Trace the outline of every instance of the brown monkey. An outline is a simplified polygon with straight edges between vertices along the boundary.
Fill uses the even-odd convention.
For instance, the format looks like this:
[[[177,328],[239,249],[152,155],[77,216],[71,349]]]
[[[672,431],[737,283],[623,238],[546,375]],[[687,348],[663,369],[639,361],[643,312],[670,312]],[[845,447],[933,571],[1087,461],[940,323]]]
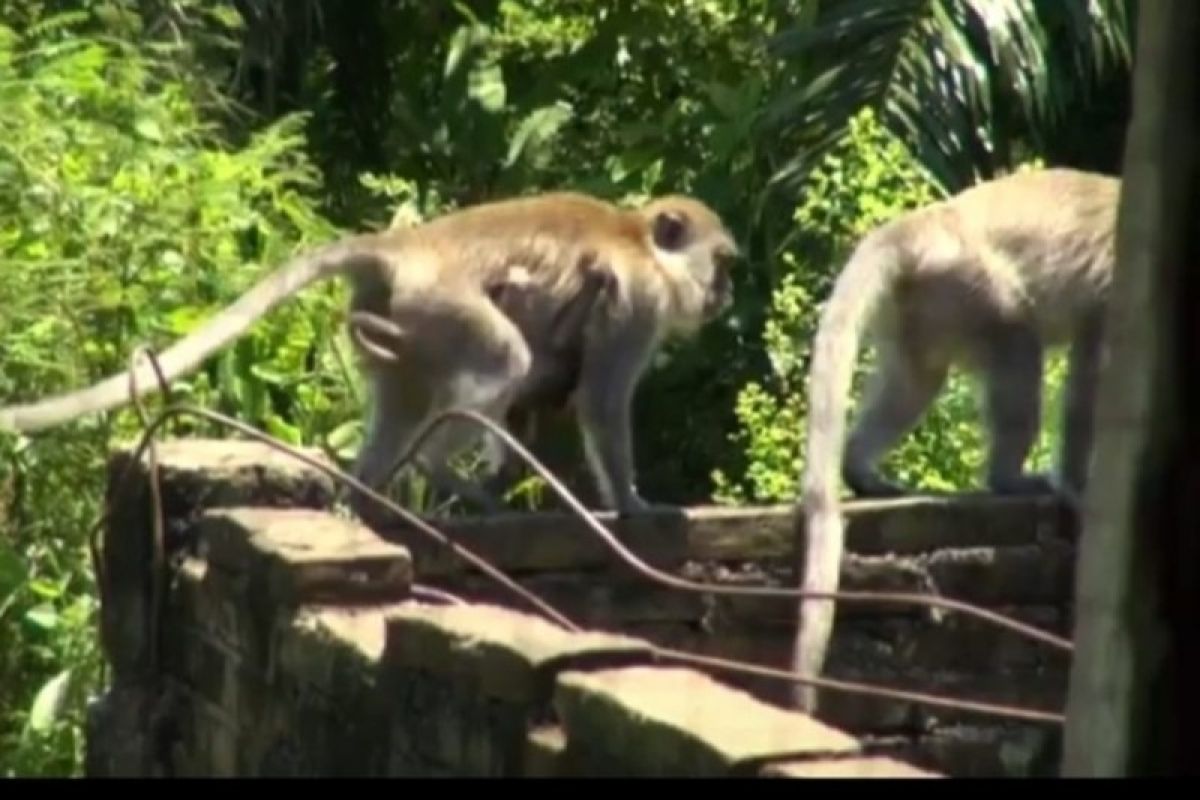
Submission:
[[[278,305],[313,282],[344,274],[351,283],[350,310],[385,318],[408,343],[402,361],[392,364],[366,358],[361,362],[372,391],[365,443],[355,462],[354,475],[374,487],[426,418],[446,408],[469,408],[501,421],[514,401],[557,312],[577,292],[583,271],[577,268],[585,253],[594,253],[614,278],[615,289],[587,330],[582,347],[574,406],[603,505],[627,512],[646,506],[635,488],[629,411],[633,392],[650,355],[666,335],[686,335],[724,311],[732,300],[731,261],[737,254],[736,243],[718,216],[700,201],[681,196],[660,197],[636,209],[623,209],[579,193],[552,193],[473,206],[417,226],[348,237],[298,257],[264,279],[206,325],[165,350],[159,359],[167,381],[191,370]],[[88,388],[31,404],[0,409],[0,428],[32,432],[127,402],[128,380],[123,372]],[[481,434],[462,422],[441,428],[418,454],[418,462],[441,486],[470,494],[445,463],[451,453]],[[498,310],[484,289],[516,264],[529,271],[535,301],[516,319]],[[145,368],[137,384],[144,393],[158,390],[152,374]]]
[[[840,481],[860,496],[894,495],[906,491],[877,475],[877,461],[921,419],[954,364],[982,375],[990,443],[986,480],[991,491],[1004,494],[1043,493],[1055,488],[1050,477],[1023,472],[1040,423],[1043,348],[1070,343],[1070,365],[1059,454],[1059,483],[1069,494],[1083,491],[1091,449],[1093,404],[1101,358],[1102,327],[1114,258],[1114,232],[1120,181],[1116,178],[1064,169],[1020,172],[973,187],[945,200],[900,216],[869,233],[857,247],[837,281],[821,318],[810,365],[808,438],[802,500],[807,543],[802,589],[827,593],[837,589],[845,535],[838,505]],[[835,613],[832,601],[802,599],[793,668],[809,678],[822,670]],[[861,331],[869,325],[879,361],[857,421],[843,448],[846,407]],[[800,686],[795,700],[804,709],[815,711],[815,691]]]

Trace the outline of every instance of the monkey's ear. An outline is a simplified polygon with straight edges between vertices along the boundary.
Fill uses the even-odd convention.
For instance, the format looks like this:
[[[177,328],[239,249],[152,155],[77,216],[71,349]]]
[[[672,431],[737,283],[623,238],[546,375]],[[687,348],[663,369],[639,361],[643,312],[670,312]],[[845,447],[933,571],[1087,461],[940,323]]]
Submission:
[[[669,251],[675,251],[681,248],[685,240],[688,227],[687,217],[680,211],[662,211],[655,215],[652,226],[652,234],[655,245],[661,249]]]

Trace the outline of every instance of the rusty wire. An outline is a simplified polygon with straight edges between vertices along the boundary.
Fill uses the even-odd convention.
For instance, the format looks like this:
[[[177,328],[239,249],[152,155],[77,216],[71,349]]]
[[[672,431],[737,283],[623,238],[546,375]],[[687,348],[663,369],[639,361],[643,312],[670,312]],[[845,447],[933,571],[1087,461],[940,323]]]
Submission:
[[[158,478],[159,473],[157,443],[152,438],[147,451],[149,480],[153,511],[151,517],[153,548],[152,554],[150,618],[148,625],[149,665],[152,672],[156,672],[159,663],[160,625],[164,594],[165,540],[162,497]],[[165,400],[169,402],[171,398],[170,387],[156,357],[148,347],[137,345],[131,352],[129,363],[129,386],[130,400],[144,429],[149,426],[149,420],[143,400],[137,390],[136,361],[140,355],[148,361]]]
[[[767,587],[737,587],[689,581],[657,570],[641,561],[604,528],[558,479],[502,427],[481,414],[468,410],[450,409],[427,421],[407,453],[397,463],[415,452],[436,426],[454,417],[464,418],[492,431],[545,479],[576,514],[629,566],[652,581],[688,591],[710,594],[826,599],[935,606],[973,616],[1068,651],[1072,649],[1070,642],[1005,616],[958,601],[910,593],[860,591],[823,593]],[[424,520],[329,464],[325,464],[274,438],[223,414],[194,406],[176,404],[164,409],[147,425],[117,488],[117,496],[124,489],[129,467],[138,462],[164,423],[171,418],[184,415],[198,416],[236,430],[323,473],[367,495],[429,537],[454,552],[568,631],[580,632],[579,626],[481,557],[456,542]],[[1064,715],[1000,704],[990,704],[868,684],[813,677],[712,656],[702,656],[651,644],[652,651],[659,657],[734,672],[769,677],[823,688],[1028,721],[1065,723]],[[457,604],[464,601],[450,594],[424,587],[419,594]],[[158,370],[153,353],[145,353]],[[161,517],[161,506],[156,506],[155,517]]]

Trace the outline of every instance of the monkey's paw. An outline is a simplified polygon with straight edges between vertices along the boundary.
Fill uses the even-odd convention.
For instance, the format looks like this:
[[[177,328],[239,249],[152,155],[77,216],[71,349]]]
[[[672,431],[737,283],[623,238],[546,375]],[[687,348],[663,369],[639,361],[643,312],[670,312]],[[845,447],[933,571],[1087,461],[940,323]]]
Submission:
[[[844,481],[856,497],[865,498],[893,498],[905,496],[912,492],[909,488],[897,483],[890,481],[876,473],[850,470],[845,470],[844,475]]]

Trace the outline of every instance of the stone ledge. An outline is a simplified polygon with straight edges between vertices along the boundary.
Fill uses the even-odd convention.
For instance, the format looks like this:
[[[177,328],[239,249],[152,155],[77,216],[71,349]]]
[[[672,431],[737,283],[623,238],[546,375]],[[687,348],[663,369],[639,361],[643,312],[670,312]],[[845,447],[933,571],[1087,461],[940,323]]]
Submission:
[[[581,669],[646,662],[653,658],[649,644],[624,636],[594,632],[573,633],[543,619],[497,606],[481,605],[464,606],[426,606],[401,609],[388,614],[384,662],[388,666],[423,670],[452,680],[467,680],[485,695],[536,706],[548,703],[553,686],[553,673],[565,669]]]
[[[911,765],[888,757],[869,757],[799,761],[774,764],[765,767],[761,773],[763,777],[786,778],[940,778],[944,776],[918,768]]]
[[[610,774],[614,769],[624,776],[727,776],[743,772],[759,761],[791,758],[858,754],[858,741],[803,714],[784,711],[755,699],[747,693],[729,687],[697,671],[682,668],[638,666],[585,673],[566,672],[559,679],[554,702],[567,737],[567,759],[582,772]]]
[[[197,521],[197,532],[203,554],[211,563],[236,573],[247,573],[263,581],[262,587],[274,603],[290,606],[322,602],[392,601],[406,598],[412,581],[412,563],[405,549],[381,540],[365,527],[324,512],[305,509],[238,508],[208,511]]]
[[[846,556],[841,569],[841,588],[845,591],[885,591],[935,595],[988,606],[1052,605],[1069,599],[1074,553],[1068,544],[1001,547],[950,548],[925,556]],[[696,623],[701,621],[712,630],[733,631],[769,630],[788,637],[795,624],[796,599],[695,592],[665,586],[627,570],[601,569],[591,571],[534,573],[518,577],[519,582],[581,625],[602,626],[667,622]],[[756,587],[795,588],[791,569],[758,567],[734,573],[720,564],[691,562],[678,572],[693,581],[729,587]],[[915,623],[931,617],[931,608],[923,605],[869,601],[840,603],[839,620],[899,619]],[[487,577],[474,573],[430,579],[431,584],[477,600],[508,607],[519,601]],[[956,622],[974,619],[957,612],[943,611],[944,618]]]
[[[232,439],[163,439],[158,444],[158,466],[163,489],[163,500],[169,516],[202,505],[207,508],[252,504],[261,506],[325,508],[332,504],[335,490],[335,481],[321,471],[285,453],[258,442]],[[132,459],[136,442],[112,453],[108,467],[109,481],[113,486]],[[311,448],[299,448],[306,456],[329,466],[329,459],[320,450]],[[146,476],[145,460],[130,472],[130,479],[144,481]]]
[[[1071,539],[1071,513],[1055,498],[1016,498],[963,494],[879,500],[852,500],[845,503],[848,552],[863,555],[911,555],[954,547],[1007,547],[1036,544],[1048,538]],[[791,505],[740,508],[718,507],[663,508],[619,519],[613,512],[596,513],[596,520],[649,564],[670,569],[690,560],[740,561],[781,560],[791,563],[797,551],[795,513]],[[620,561],[584,522],[569,512],[507,513],[430,522],[453,539],[511,573],[581,569],[617,565]],[[397,522],[380,528],[382,535],[411,548],[422,576],[439,576],[465,571],[469,567]]]
[[[541,725],[529,732],[526,743],[523,777],[564,777],[563,757],[566,747],[566,740],[562,729],[555,725]]]
[[[345,686],[347,682],[373,681],[371,674],[382,657],[385,645],[387,614],[406,607],[406,602],[382,606],[363,608],[303,607],[281,632],[276,646],[277,666],[294,680],[298,680],[337,697],[336,687]]]
[[[1034,709],[1052,713],[1061,713],[1068,675],[1067,669],[984,673],[967,673],[937,670],[889,662],[888,666],[871,669],[842,669],[832,663],[827,675],[831,678],[932,694],[948,698]],[[1051,722],[1026,722],[999,718],[973,711],[929,706],[915,702],[824,689],[818,690],[820,718],[837,727],[858,734],[929,730],[938,725],[970,723],[1025,724],[1040,728],[1055,727]]]

